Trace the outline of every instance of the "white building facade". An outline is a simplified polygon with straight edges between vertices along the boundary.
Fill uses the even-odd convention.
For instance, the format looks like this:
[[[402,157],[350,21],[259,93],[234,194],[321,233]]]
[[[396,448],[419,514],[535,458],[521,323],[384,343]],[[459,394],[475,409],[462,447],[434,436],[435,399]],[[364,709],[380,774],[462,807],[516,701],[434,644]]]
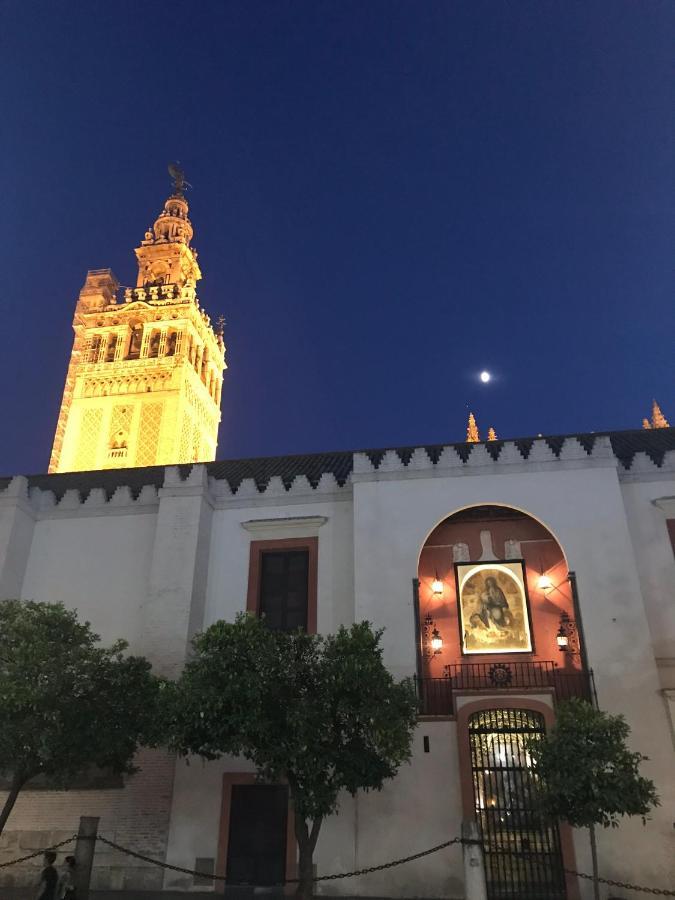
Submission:
[[[305,627],[325,634],[365,618],[384,630],[385,661],[396,677],[416,676],[421,709],[412,759],[380,793],[343,798],[339,814],[324,823],[315,857],[319,874],[353,870],[415,853],[459,835],[463,821],[477,818],[484,832],[494,898],[507,882],[560,898],[579,896],[576,879],[554,875],[563,866],[590,871],[587,833],[565,829],[540,835],[522,816],[520,735],[551,727],[558,701],[568,696],[596,697],[601,709],[624,714],[631,728],[631,746],[649,757],[643,771],[655,781],[662,802],[645,825],[633,820],[599,836],[600,870],[604,877],[671,889],[675,883],[675,429],[278,458],[3,479],[0,483],[0,597],[65,603],[89,621],[105,642],[126,637],[133,652],[147,655],[159,673],[175,676],[183,665],[192,636],[215,621],[268,604],[266,573],[296,571]],[[246,833],[245,806],[267,815],[246,761],[184,762],[159,751],[143,751],[138,774],[118,783],[61,792],[26,788],[17,802],[0,845],[0,862],[73,834],[81,815],[100,816],[100,832],[123,846],[179,866],[235,876]],[[382,897],[464,897],[461,850],[451,848],[402,867],[317,887],[320,893]],[[160,869],[98,848],[92,885],[102,890],[223,891],[223,884]],[[278,841],[249,850],[259,871],[281,866],[286,877],[294,876],[295,844],[284,814],[268,822]],[[34,869],[0,869],[0,884],[21,884]],[[514,873],[514,857],[533,859],[529,868]]]

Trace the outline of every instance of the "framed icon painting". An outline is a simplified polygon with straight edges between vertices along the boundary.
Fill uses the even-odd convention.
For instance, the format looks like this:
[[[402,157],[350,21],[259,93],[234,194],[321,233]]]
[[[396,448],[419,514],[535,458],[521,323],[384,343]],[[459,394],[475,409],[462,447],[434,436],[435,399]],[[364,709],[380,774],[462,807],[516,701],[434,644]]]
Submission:
[[[463,562],[455,564],[461,645],[463,654],[529,653],[533,651],[529,607],[524,564],[522,560],[509,561],[495,561],[480,563]]]

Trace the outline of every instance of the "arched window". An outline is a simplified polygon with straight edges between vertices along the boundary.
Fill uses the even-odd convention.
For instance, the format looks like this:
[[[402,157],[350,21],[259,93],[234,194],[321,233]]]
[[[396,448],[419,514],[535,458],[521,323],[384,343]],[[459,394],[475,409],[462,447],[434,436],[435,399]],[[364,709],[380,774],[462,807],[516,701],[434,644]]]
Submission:
[[[98,363],[101,351],[103,339],[102,335],[96,334],[92,336],[88,356],[88,362],[93,363]]]
[[[127,357],[129,359],[138,359],[140,355],[143,333],[143,326],[140,324],[131,325],[131,330],[129,336],[129,341]]]
[[[150,339],[148,346],[148,357],[154,358],[158,356],[161,337],[160,331],[156,329],[152,331]]]
[[[118,338],[117,333],[111,333],[107,339],[107,345],[105,355],[105,361],[110,362],[114,361]]]

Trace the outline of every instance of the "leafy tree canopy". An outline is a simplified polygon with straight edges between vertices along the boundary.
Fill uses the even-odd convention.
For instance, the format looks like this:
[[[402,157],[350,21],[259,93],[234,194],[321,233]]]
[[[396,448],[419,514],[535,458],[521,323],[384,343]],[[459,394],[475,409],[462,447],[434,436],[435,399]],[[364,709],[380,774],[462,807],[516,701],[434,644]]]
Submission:
[[[412,685],[408,680],[397,683],[382,663],[381,634],[365,622],[341,629],[332,637],[273,631],[255,617],[241,614],[234,623],[218,622],[194,640],[194,657],[189,661],[176,689],[173,730],[175,747],[181,754],[195,753],[211,760],[223,754],[240,754],[252,762],[262,780],[288,782],[297,814],[306,819],[319,820],[337,810],[339,792],[379,789],[409,757],[417,703]]]
[[[79,622],[76,613],[59,604],[9,600],[0,602],[0,772],[10,777],[17,791],[28,779],[43,773],[54,783],[67,787],[69,779],[94,765],[118,773],[134,772],[133,759],[139,743],[153,743],[158,736],[157,704],[160,682],[150,674],[150,664],[143,658],[125,655],[126,643],[120,640],[108,648],[101,647],[89,624]],[[0,832],[9,811],[0,818]]]
[[[640,763],[648,758],[627,748],[626,741],[631,731],[623,716],[609,714],[578,698],[559,705],[555,726],[544,739],[530,744],[529,751],[535,762],[540,779],[541,801],[547,813],[554,818],[563,819],[575,827],[617,827],[621,816],[646,816],[651,808],[659,803],[653,782],[639,774]]]

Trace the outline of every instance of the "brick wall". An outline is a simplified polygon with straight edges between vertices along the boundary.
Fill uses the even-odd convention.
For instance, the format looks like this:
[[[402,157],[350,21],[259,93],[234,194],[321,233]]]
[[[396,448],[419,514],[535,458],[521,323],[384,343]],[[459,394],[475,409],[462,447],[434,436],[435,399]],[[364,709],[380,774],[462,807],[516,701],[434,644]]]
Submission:
[[[119,844],[158,859],[165,860],[173,786],[174,758],[163,751],[142,750],[136,761],[141,771],[125,780],[124,789],[62,791],[28,790],[21,793],[0,838],[0,864],[57,843],[77,831],[80,815],[100,816],[99,833]],[[124,855],[99,843],[96,849],[91,887],[101,889],[160,889],[162,884],[163,870]],[[26,863],[0,870],[0,887],[20,887],[36,883],[43,860],[39,857]],[[74,842],[59,851],[57,866],[74,848]],[[6,793],[0,793],[0,803],[4,803]]]

